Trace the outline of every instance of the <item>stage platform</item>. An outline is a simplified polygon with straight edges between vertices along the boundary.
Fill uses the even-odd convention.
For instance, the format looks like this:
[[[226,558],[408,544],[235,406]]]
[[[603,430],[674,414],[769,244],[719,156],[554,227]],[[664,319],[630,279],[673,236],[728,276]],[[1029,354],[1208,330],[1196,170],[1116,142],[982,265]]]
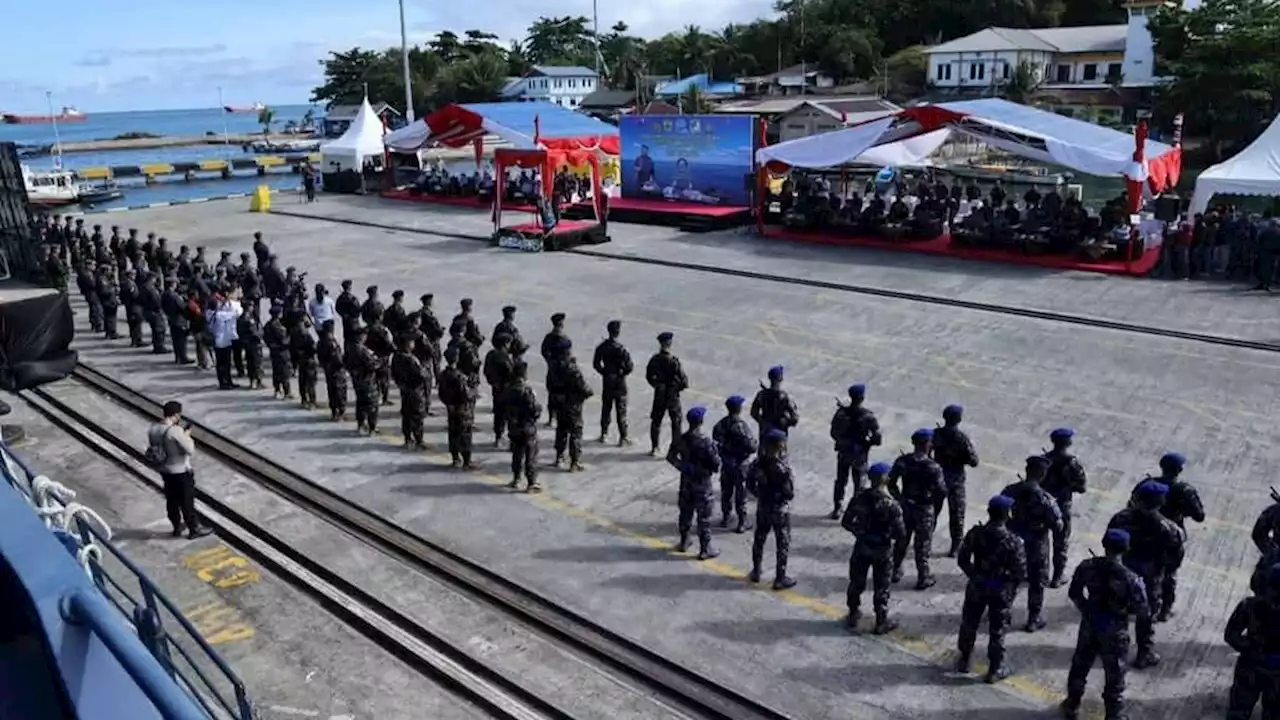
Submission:
[[[502,248],[534,252],[563,250],[582,245],[595,245],[609,241],[603,225],[590,221],[579,221],[562,219],[549,234],[545,233],[539,223],[529,223],[503,227],[493,236],[493,244]]]
[[[723,206],[671,201],[659,199],[609,198],[609,221],[676,227],[689,232],[708,232],[746,225],[750,222],[751,212],[748,206]],[[581,202],[564,209],[564,217],[576,219],[593,217],[593,206],[588,202]]]
[[[1146,276],[1159,264],[1160,248],[1151,249],[1131,262],[1119,260],[1094,260],[1058,255],[1034,255],[999,249],[956,246],[948,233],[932,240],[902,240],[894,241],[865,236],[849,236],[791,229],[778,226],[766,226],[764,236],[772,239],[847,247],[858,247],[952,257],[961,259],[1000,263],[1025,265],[1064,270],[1077,270],[1115,275]]]

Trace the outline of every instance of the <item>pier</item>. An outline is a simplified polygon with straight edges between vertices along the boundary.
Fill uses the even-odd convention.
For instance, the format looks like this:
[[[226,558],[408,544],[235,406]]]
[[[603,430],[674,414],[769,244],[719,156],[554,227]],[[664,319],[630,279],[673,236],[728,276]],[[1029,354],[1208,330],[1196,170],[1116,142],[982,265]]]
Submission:
[[[263,176],[273,168],[288,168],[290,172],[297,172],[304,162],[319,163],[320,153],[305,153],[285,155],[263,155],[239,158],[167,163],[150,163],[138,165],[102,166],[81,168],[74,171],[77,178],[84,180],[97,180],[143,178],[149,181],[155,177],[169,175],[184,175],[200,173],[218,173],[227,178],[236,171],[252,170]]]

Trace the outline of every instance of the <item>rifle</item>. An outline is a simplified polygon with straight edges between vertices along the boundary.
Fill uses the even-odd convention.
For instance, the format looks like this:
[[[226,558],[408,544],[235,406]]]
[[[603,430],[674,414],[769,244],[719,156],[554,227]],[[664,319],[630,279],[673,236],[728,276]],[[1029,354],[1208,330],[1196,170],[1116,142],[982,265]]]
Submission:
[[[1280,503],[1280,494],[1274,486],[1270,486],[1270,496],[1276,503]]]

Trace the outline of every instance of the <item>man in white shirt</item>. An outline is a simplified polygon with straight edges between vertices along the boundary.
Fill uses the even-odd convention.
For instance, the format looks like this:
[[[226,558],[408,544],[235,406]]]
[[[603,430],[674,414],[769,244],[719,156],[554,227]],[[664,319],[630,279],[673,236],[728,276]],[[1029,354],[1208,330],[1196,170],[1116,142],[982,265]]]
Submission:
[[[150,427],[148,431],[148,455],[154,455],[157,460],[155,468],[162,476],[167,515],[173,527],[172,535],[179,538],[185,526],[189,537],[193,539],[210,534],[213,530],[200,524],[194,505],[195,491],[192,462],[195,446],[187,428],[182,422],[182,405],[175,401],[168,401],[163,408],[164,418]]]
[[[237,322],[243,311],[239,303],[230,297],[219,298],[216,308],[208,314],[207,320],[213,340],[217,376],[220,390],[228,390],[238,387],[232,380],[232,345],[238,339]]]
[[[308,303],[308,313],[311,318],[314,327],[319,328],[324,327],[324,323],[331,320],[336,322],[337,315],[334,300],[327,295],[327,290],[323,284],[317,283],[315,287],[314,299]]]

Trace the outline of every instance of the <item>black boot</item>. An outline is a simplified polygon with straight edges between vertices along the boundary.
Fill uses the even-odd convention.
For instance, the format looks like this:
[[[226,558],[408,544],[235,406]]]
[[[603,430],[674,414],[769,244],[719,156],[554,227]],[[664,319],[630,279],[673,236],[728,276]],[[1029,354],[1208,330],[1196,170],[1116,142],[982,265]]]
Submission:
[[[887,613],[878,613],[876,615],[876,623],[872,633],[879,635],[883,635],[891,632],[898,627],[898,622],[888,617]]]
[[[701,546],[700,551],[697,557],[698,560],[705,560],[714,558],[720,556],[720,551],[712,546],[709,542]]]
[[[689,544],[689,537],[687,532],[681,534],[678,542],[675,546],[675,550],[682,553],[687,551]]]

